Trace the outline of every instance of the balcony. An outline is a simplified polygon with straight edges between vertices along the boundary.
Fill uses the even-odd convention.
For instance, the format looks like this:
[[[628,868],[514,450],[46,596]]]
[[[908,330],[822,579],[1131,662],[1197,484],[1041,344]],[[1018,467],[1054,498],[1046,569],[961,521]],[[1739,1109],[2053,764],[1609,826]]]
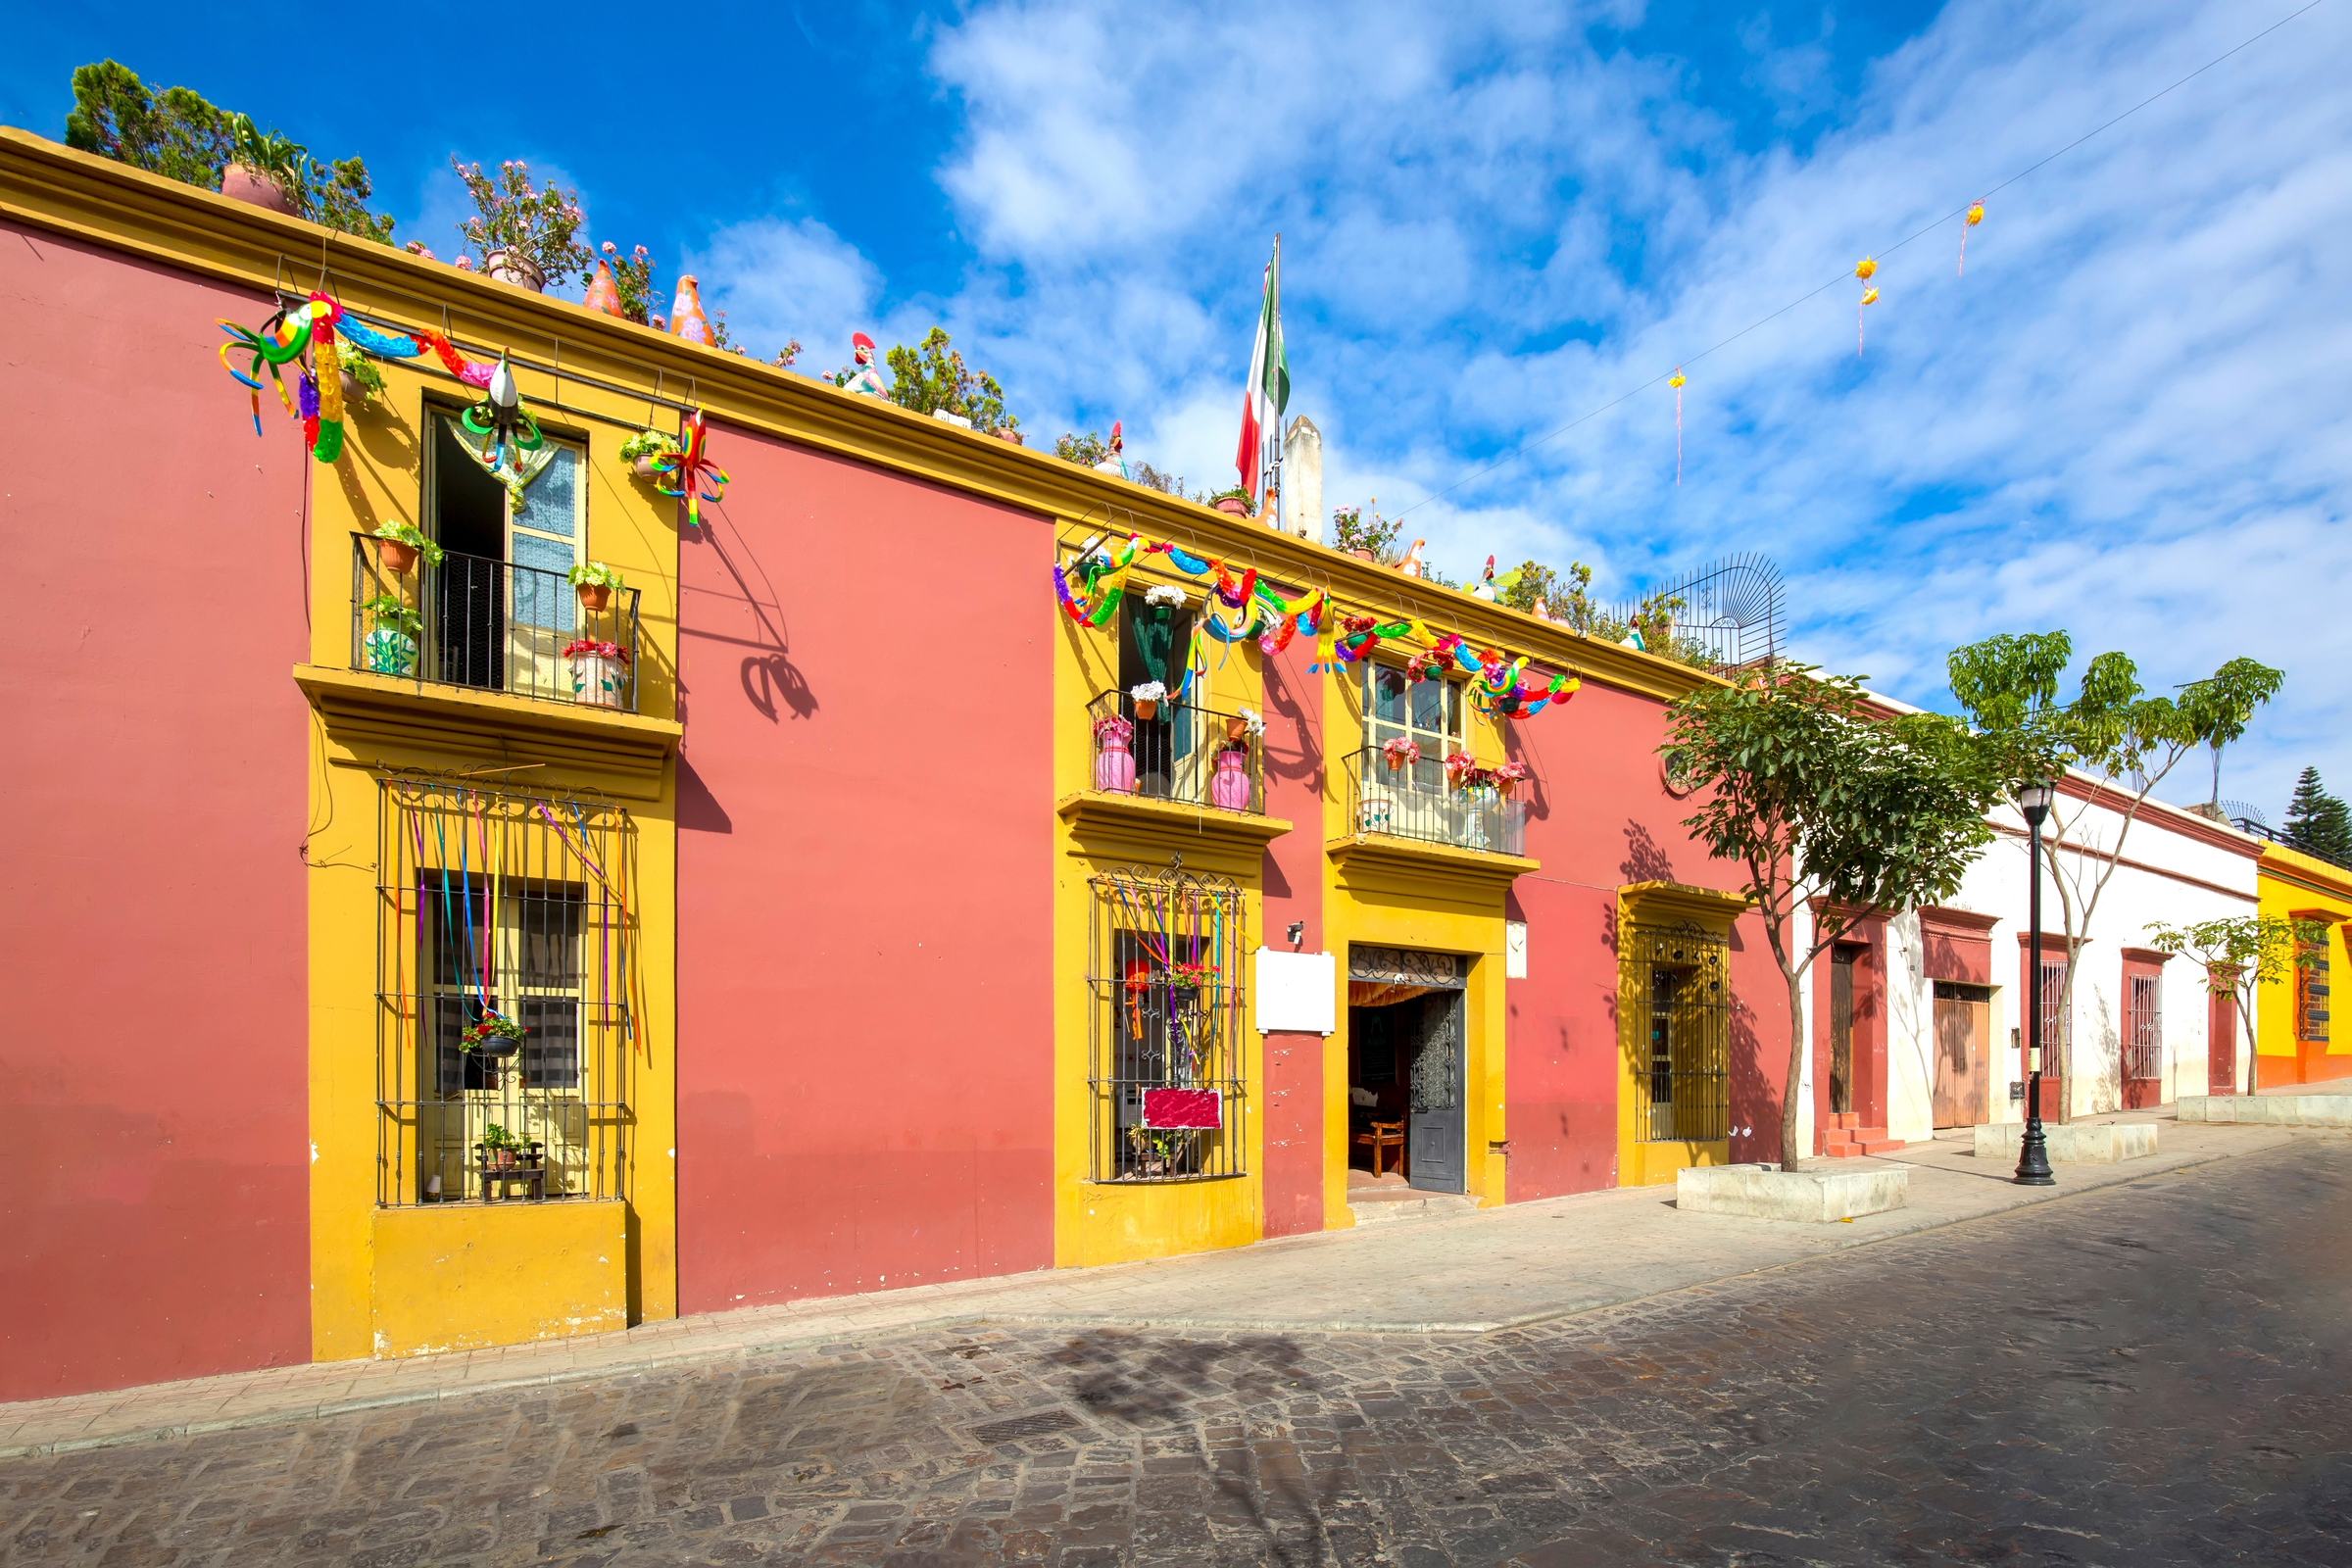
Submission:
[[[1292,823],[1266,814],[1261,739],[1237,712],[1160,701],[1150,717],[1138,717],[1132,698],[1116,691],[1102,693],[1086,706],[1087,771],[1081,790],[1064,798],[1055,808],[1089,852],[1163,862],[1171,852],[1184,855],[1187,865],[1202,865],[1235,876],[1256,874],[1264,845],[1290,831]]]
[[[607,590],[603,607],[593,609],[563,573],[448,552],[437,566],[419,559],[408,572],[386,570],[378,557],[379,540],[352,535],[350,669],[556,703],[633,712],[637,710],[638,589]]]
[[[1383,754],[1366,750],[1344,759],[1349,832],[1357,838],[1392,838],[1500,857],[1519,858],[1525,856],[1526,802],[1505,797],[1500,786],[1489,783],[1450,785],[1442,762],[1428,758],[1392,768]]]

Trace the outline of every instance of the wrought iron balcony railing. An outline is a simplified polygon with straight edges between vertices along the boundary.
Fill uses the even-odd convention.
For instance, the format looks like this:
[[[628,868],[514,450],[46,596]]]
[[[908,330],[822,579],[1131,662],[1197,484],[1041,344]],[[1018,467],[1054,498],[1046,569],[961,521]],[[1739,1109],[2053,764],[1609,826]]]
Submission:
[[[418,558],[405,570],[392,570],[380,558],[381,540],[353,534],[350,658],[352,669],[551,701],[635,711],[639,591],[630,587],[590,593],[575,589],[564,573],[446,551],[438,566]]]
[[[1092,745],[1091,785],[1097,791],[1259,815],[1264,813],[1261,739],[1239,713],[1162,701],[1152,705],[1149,717],[1138,713],[1136,701],[1124,692],[1105,692],[1090,702],[1087,710]]]
[[[1505,786],[1489,783],[1451,784],[1440,760],[1426,759],[1392,767],[1385,753],[1365,750],[1344,759],[1350,825],[1357,834],[1378,834],[1512,857],[1525,855],[1526,803],[1504,795]]]

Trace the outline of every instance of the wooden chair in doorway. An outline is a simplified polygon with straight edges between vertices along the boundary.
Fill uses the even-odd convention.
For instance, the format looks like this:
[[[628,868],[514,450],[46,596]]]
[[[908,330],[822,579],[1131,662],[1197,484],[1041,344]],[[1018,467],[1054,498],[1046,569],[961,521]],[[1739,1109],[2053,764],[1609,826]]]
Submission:
[[[1402,1167],[1405,1140],[1402,1121],[1373,1121],[1368,1123],[1367,1130],[1354,1134],[1353,1143],[1370,1147],[1374,1163],[1373,1173],[1376,1178],[1384,1174],[1386,1151],[1396,1150],[1400,1172]]]

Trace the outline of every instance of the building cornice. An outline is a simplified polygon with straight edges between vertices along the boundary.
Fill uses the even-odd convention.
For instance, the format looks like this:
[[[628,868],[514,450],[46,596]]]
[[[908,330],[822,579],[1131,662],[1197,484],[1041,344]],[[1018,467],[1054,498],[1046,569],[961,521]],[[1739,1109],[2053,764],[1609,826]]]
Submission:
[[[1470,639],[1638,695],[1666,701],[1721,681],[1692,666],[1582,635],[1523,612],[1433,585],[1205,507],[739,356],[713,350],[562,300],[534,293],[68,148],[16,127],[0,127],[0,214],[19,222],[267,295],[322,287],[365,317],[443,330],[457,342],[486,353],[503,348],[640,397],[695,403],[715,420],[1048,515],[1069,526],[1182,540],[1211,556],[1253,564],[1277,582],[1328,589],[1344,606],[1415,614]],[[541,372],[522,374],[526,397],[535,397]]]

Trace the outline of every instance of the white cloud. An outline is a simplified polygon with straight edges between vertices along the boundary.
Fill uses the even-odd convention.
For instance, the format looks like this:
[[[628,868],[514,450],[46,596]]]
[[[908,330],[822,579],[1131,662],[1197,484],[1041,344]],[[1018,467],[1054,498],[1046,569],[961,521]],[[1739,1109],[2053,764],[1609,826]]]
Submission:
[[[694,274],[707,311],[726,311],[731,334],[764,360],[795,338],[804,344],[803,368],[822,371],[848,360],[850,336],[858,330],[876,331],[875,312],[884,281],[878,269],[857,248],[816,220],[765,218],[739,222],[719,229],[681,262],[680,275]]]

